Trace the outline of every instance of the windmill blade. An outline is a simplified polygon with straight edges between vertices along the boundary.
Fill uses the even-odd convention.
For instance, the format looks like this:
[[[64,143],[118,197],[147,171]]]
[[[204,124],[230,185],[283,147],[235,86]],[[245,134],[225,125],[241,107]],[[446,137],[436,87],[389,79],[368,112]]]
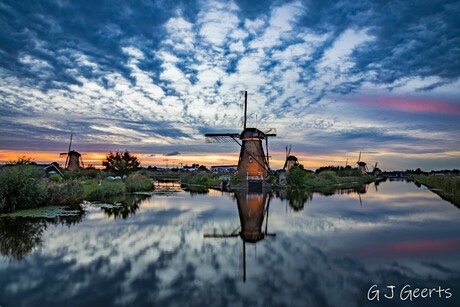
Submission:
[[[349,166],[348,165],[348,159],[347,157],[345,167]]]
[[[68,155],[68,152],[64,153],[60,153],[60,156],[67,155]]]
[[[67,156],[65,164],[65,167],[63,168],[67,169],[69,163],[70,157],[68,154]]]
[[[290,157],[291,151],[291,145],[289,145],[288,157],[289,155]]]
[[[361,152],[360,150],[358,161],[358,164],[361,160]]]
[[[276,134],[277,132],[276,128],[270,128],[266,129],[261,129],[261,132],[262,130],[264,134]]]
[[[79,157],[80,161],[80,162],[83,168],[84,168],[84,163],[81,156]]]
[[[72,143],[73,134],[71,132],[70,144],[69,142],[69,147],[68,151],[70,152]]]
[[[231,133],[215,134],[211,133],[209,134],[205,134],[206,142],[209,143],[228,143],[234,141],[235,141],[236,138],[239,138],[240,134],[238,133]]]
[[[203,236],[205,238],[225,238],[238,237],[239,235],[239,233],[240,227],[238,227],[230,233],[224,233],[218,234],[214,232],[215,233],[204,233]]]

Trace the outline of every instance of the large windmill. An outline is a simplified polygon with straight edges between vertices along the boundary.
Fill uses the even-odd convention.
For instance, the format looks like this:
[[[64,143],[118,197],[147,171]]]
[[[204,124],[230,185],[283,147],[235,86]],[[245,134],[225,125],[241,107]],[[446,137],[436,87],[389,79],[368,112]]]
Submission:
[[[366,163],[363,161],[361,161],[361,151],[359,154],[359,157],[357,162],[358,168],[361,172],[363,174],[367,174],[368,170]]]
[[[262,131],[256,128],[248,128],[246,124],[247,122],[247,91],[244,91],[245,100],[244,105],[243,130],[241,133],[212,133],[204,134],[208,142],[229,142],[234,141],[239,144],[241,148],[240,153],[237,170],[239,177],[254,180],[262,180],[266,178],[270,169],[268,150],[268,137],[272,137],[276,136],[276,131],[273,129]],[[262,142],[265,140],[266,150],[266,154],[264,151]]]
[[[60,153],[60,157],[66,155],[65,169],[72,171],[81,167],[85,167],[80,153],[71,149],[72,143],[73,134],[71,134],[70,142],[69,145],[68,152]]]

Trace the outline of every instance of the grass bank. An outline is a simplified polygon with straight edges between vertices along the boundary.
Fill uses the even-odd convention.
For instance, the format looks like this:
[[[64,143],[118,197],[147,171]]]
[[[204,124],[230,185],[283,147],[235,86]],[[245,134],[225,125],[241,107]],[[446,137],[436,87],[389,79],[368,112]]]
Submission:
[[[287,187],[291,190],[303,190],[311,192],[319,192],[327,194],[334,193],[335,190],[339,188],[344,189],[356,189],[372,182],[375,180],[374,176],[369,175],[357,176],[351,176],[343,177],[339,176],[333,171],[324,171],[317,174],[305,171],[299,168],[292,168],[287,179]]]
[[[201,173],[196,173],[192,172],[190,173],[184,173],[180,175],[180,180],[183,187],[187,190],[194,192],[206,192],[208,188],[221,182],[217,174]]]
[[[460,176],[414,176],[413,178],[415,181],[417,183],[425,186],[437,194],[442,198],[450,202],[456,206],[460,208]]]

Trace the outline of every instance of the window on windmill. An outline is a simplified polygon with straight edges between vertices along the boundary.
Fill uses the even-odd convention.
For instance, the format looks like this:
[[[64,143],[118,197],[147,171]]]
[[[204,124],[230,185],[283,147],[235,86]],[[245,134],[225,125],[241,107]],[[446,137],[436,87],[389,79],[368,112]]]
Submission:
[[[253,161],[253,159],[250,155],[249,157],[249,162],[252,163]]]

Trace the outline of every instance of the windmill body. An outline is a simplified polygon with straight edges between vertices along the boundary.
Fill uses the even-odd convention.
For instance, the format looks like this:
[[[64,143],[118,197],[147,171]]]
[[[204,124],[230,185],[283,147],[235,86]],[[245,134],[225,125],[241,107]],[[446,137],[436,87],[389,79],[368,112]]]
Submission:
[[[287,173],[295,166],[299,164],[298,160],[296,156],[290,155],[291,151],[291,146],[289,146],[289,150],[287,146],[286,147],[286,158],[284,166],[283,165],[283,170]]]
[[[358,168],[361,172],[363,175],[367,174],[368,170],[367,168],[367,164],[363,161],[361,161],[361,153],[360,151],[358,160],[357,162]]]
[[[77,169],[81,167],[80,164],[81,159],[81,155],[80,153],[73,150],[72,150],[68,152],[68,158],[67,169],[72,171]]]
[[[247,128],[241,133],[240,140],[242,141],[237,171],[240,177],[244,177],[253,178],[260,177],[261,179],[267,177],[268,173],[268,161],[263,149],[262,140],[264,140],[266,136],[263,132],[255,128]]]

